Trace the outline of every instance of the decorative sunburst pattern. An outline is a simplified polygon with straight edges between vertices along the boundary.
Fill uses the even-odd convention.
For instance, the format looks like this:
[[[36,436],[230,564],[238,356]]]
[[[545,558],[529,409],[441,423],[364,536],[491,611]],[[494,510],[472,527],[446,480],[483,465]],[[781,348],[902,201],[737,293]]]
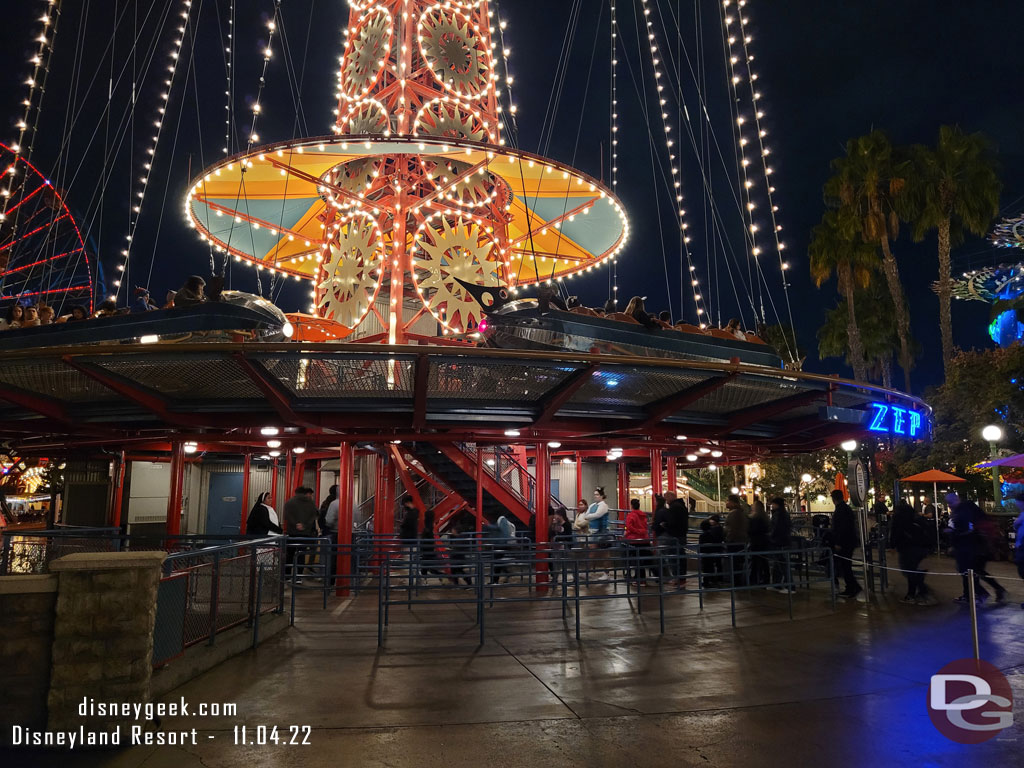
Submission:
[[[366,99],[357,103],[344,117],[341,122],[341,133],[351,135],[386,135],[390,133],[390,126],[386,108],[381,102],[371,99]]]
[[[433,100],[424,105],[417,114],[414,130],[415,135],[424,135],[475,141],[495,140],[490,127],[477,110],[469,106],[446,98]]]
[[[342,164],[331,171],[330,176],[332,183],[344,190],[356,194],[365,193],[379,175],[383,160],[378,157],[370,156],[363,158],[355,159]]]
[[[413,274],[416,290],[433,316],[448,330],[458,333],[476,328],[482,316],[481,307],[457,280],[478,285],[498,285],[500,272],[500,256],[498,244],[481,225],[460,218],[454,222],[439,214],[435,214],[420,226],[415,238],[413,253],[414,267]]]
[[[356,214],[343,222],[334,240],[328,245],[317,290],[318,308],[322,317],[331,319],[349,328],[355,328],[367,314],[380,289],[381,281],[381,263],[384,251],[383,239],[377,224],[366,215]]]
[[[341,69],[341,95],[348,100],[356,100],[370,92],[385,68],[390,49],[393,31],[393,22],[389,13],[383,8],[378,6],[368,12],[361,20],[346,47]]]
[[[490,58],[484,40],[477,29],[469,19],[461,13],[450,9],[435,6],[424,12],[419,23],[419,41],[421,53],[437,80],[448,90],[464,98],[476,99],[486,94],[491,84],[491,73]]]

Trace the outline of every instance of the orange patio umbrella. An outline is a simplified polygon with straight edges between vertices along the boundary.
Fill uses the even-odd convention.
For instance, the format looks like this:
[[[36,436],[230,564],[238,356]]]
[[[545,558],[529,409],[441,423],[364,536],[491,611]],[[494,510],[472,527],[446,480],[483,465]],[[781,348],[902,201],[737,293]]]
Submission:
[[[937,500],[937,487],[938,483],[964,483],[968,481],[950,473],[935,469],[931,469],[902,479],[901,482],[933,483],[933,502]],[[938,515],[936,511],[936,551],[937,555],[941,552],[939,540],[939,534]]]

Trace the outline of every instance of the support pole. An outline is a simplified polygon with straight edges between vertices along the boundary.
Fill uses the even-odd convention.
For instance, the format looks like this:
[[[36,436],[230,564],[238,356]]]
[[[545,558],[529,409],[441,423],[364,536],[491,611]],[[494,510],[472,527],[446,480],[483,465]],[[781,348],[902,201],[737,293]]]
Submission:
[[[477,443],[476,460],[476,475],[475,479],[476,485],[475,516],[475,529],[478,534],[482,531],[483,519],[483,500],[484,470],[483,447]]]
[[[251,454],[247,452],[244,456],[243,463],[243,473],[242,496],[240,518],[240,534],[244,535],[246,533],[247,521],[247,517],[249,509],[250,485],[251,463]]]
[[[353,501],[354,481],[354,452],[352,443],[343,442],[340,449],[339,464],[338,500],[339,507],[337,529],[338,540],[337,561],[337,580],[336,595],[341,598],[349,595],[352,558]]]
[[[293,482],[292,472],[293,468],[293,464],[291,452],[285,448],[284,459],[284,482],[286,498],[291,498],[296,486]]]
[[[617,466],[618,505],[618,509],[625,510],[629,508],[629,472],[625,461],[620,459]]]
[[[651,469],[652,489],[652,495],[663,495],[663,455],[661,449],[651,449],[650,454]]]
[[[546,442],[538,442],[535,447],[535,461],[537,496],[535,512],[535,536],[537,548],[540,552],[537,557],[536,566],[537,581],[538,585],[546,585],[549,579],[548,574],[549,567],[546,550],[549,538],[549,528],[548,511],[551,493],[551,466],[549,449]]]
[[[384,512],[386,501],[386,488],[385,459],[382,454],[375,455],[374,472],[375,481],[374,492],[373,519],[373,529],[374,535],[382,535],[391,531],[384,527]]]
[[[678,486],[677,473],[677,457],[668,457],[666,461],[667,463],[667,492],[677,493]]]
[[[181,520],[185,462],[184,457],[184,445],[181,441],[172,442],[170,464],[170,485],[168,501],[166,530],[168,535],[175,536],[179,535],[181,531]]]
[[[278,500],[278,462],[276,458],[272,460],[271,471],[271,486],[270,490],[272,501],[272,506],[276,509],[280,509],[282,508]]]
[[[582,460],[580,452],[575,452],[576,482],[576,497],[574,501],[574,508],[576,503],[585,498],[583,491]]]
[[[112,527],[121,528],[121,522],[123,503],[123,497],[126,469],[126,452],[122,450],[116,462],[116,466],[114,480],[115,481],[110,518]]]

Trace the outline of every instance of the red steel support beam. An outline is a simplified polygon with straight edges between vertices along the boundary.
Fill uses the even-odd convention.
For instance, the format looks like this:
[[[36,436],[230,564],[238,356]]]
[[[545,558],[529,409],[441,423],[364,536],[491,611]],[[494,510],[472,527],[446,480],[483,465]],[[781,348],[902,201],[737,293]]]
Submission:
[[[584,499],[583,490],[582,463],[582,458],[580,452],[575,452],[575,466],[576,474],[575,478],[576,492],[576,499],[574,500],[577,504],[582,499]]]
[[[354,484],[354,455],[352,443],[343,442],[340,449],[339,464],[338,502],[339,503],[337,530],[338,539],[336,596],[341,597],[348,597],[350,585],[347,576],[351,573],[352,557],[353,500]]]
[[[548,510],[551,493],[551,467],[549,449],[546,442],[540,440],[535,447],[535,470],[537,491],[536,495],[534,527],[536,544],[543,549],[549,540],[549,527]],[[549,567],[546,554],[542,553],[538,556],[536,564],[538,585],[546,585],[549,579],[548,573]]]
[[[126,452],[122,449],[116,461],[115,480],[110,519],[113,527],[120,528],[121,522],[123,503],[123,497],[126,469]]]
[[[166,530],[169,535],[176,536],[181,533],[181,520],[185,464],[184,444],[180,442],[173,442],[171,450],[170,473],[170,485],[168,501]]]
[[[651,469],[652,495],[663,495],[663,455],[661,449],[651,449],[650,454]]]
[[[694,403],[725,386],[736,377],[738,373],[730,373],[724,376],[717,376],[711,379],[687,388],[676,394],[663,399],[652,404],[647,407],[645,420],[637,427],[637,431],[648,430],[679,411],[683,408]]]
[[[483,447],[477,443],[475,475],[476,488],[475,511],[475,529],[478,534],[482,531],[483,519],[484,466]]]
[[[618,509],[625,510],[629,508],[629,473],[627,464],[620,460],[617,467]]]
[[[278,500],[278,462],[276,458],[272,461],[271,468],[271,487],[270,491],[272,500],[272,506],[276,509],[281,509]]]
[[[677,493],[677,457],[667,457],[667,492]]]
[[[373,530],[375,535],[384,535],[392,531],[384,527],[384,505],[386,500],[385,459],[383,455],[379,454],[375,456],[374,467],[375,483],[373,513]]]
[[[589,365],[571,374],[559,385],[557,389],[547,395],[540,404],[541,411],[534,423],[535,427],[543,425],[550,421],[554,416],[573,396],[576,392],[590,380],[595,372],[599,369],[599,365]]]
[[[267,399],[282,420],[291,425],[301,424],[307,426],[315,426],[294,411],[290,398],[282,388],[269,380],[262,369],[262,367],[240,354],[235,354],[234,360]]]
[[[250,483],[251,461],[251,453],[244,453],[243,464],[243,480],[241,509],[240,528],[240,534],[244,535],[246,533],[247,519],[249,508]]]
[[[295,484],[293,483],[292,470],[292,456],[289,450],[284,453],[284,485],[286,498],[291,498],[295,491]]]
[[[420,520],[422,525],[422,519],[426,508],[398,447],[394,445],[389,445],[389,450],[396,469],[408,494],[409,494],[420,513]]]
[[[819,400],[824,400],[829,396],[829,392],[824,390],[814,390],[816,391],[798,393],[766,404],[750,408],[735,413],[729,420],[726,432],[733,432],[750,425],[807,405]]]

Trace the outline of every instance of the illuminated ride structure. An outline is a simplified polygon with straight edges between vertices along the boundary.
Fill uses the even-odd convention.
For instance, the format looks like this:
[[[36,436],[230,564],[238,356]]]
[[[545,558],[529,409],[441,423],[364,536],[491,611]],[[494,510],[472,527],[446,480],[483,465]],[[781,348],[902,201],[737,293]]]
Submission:
[[[65,522],[135,524],[125,477],[156,461],[170,462],[165,529],[181,532],[186,468],[242,457],[239,488],[227,522],[213,520],[214,484],[204,491],[206,521],[192,505],[185,528],[193,532],[241,532],[257,488],[251,484],[258,468],[268,469],[276,509],[300,482],[319,488],[336,463],[340,487],[340,544],[350,544],[353,521],[369,517],[377,534],[394,531],[395,504],[403,494],[436,510],[440,528],[460,513],[471,514],[480,528],[486,517],[509,513],[524,525],[535,513],[537,540],[545,542],[553,475],[559,474],[561,501],[589,498],[594,485],[609,486],[609,501],[627,507],[630,466],[650,471],[653,493],[680,488],[687,470],[818,450],[875,431],[914,439],[928,435],[930,409],[911,396],[839,378],[784,370],[768,348],[708,335],[693,355],[645,354],[641,328],[620,323],[621,341],[575,345],[574,323],[599,336],[606,321],[561,314],[555,323],[537,307],[545,339],[540,349],[494,349],[469,343],[486,333],[484,308],[466,285],[516,294],[521,287],[559,282],[615,258],[629,237],[626,216],[609,188],[566,165],[504,146],[496,88],[494,23],[485,0],[353,2],[338,88],[338,117],[334,135],[256,147],[215,164],[192,183],[184,205],[191,223],[221,256],[310,285],[310,325],[323,340],[347,335],[348,341],[81,345],[8,351],[0,368],[0,432],[8,453],[20,457],[114,457],[107,511],[84,520],[69,501]]]
[[[999,346],[1004,348],[1024,340],[1024,261],[1013,264],[1003,264],[971,271],[964,274],[962,279],[954,282],[953,295],[961,300],[982,301],[993,305],[992,318],[988,329],[990,337]],[[990,239],[998,247],[1024,249],[1024,215],[1006,219],[995,228]]]

